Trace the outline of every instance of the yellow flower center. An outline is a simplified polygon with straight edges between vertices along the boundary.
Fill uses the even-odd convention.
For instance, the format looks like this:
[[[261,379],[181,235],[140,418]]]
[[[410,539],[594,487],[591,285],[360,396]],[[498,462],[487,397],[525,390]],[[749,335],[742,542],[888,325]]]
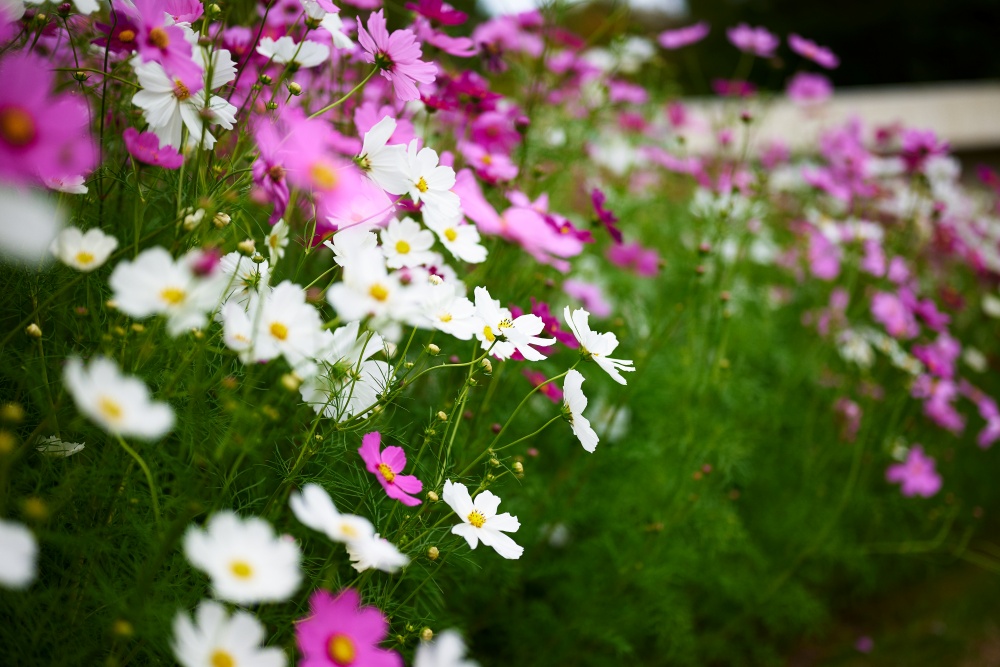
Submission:
[[[385,463],[381,463],[377,466],[379,471],[383,477],[388,483],[392,483],[396,475],[392,469]]]
[[[129,29],[124,29],[118,34],[118,38],[120,42],[126,43],[130,43],[134,40],[136,35],[134,31]]]
[[[85,251],[79,251],[75,256],[75,260],[82,265],[86,265],[92,263],[94,260],[94,256],[92,253]]]
[[[398,240],[395,245],[396,252],[400,254],[406,254],[410,252],[411,248],[410,244],[404,240]]]
[[[417,189],[422,193],[425,193],[429,187],[424,177],[420,177],[416,184]]]
[[[189,88],[179,79],[175,79],[173,93],[174,97],[179,101],[184,101],[190,98],[191,94]]]
[[[278,339],[282,341],[286,340],[288,336],[288,328],[283,324],[279,322],[273,322],[270,327],[270,331],[271,335]]]
[[[493,333],[492,329],[488,325],[484,327],[483,332],[484,336],[490,343],[494,342],[496,337]]]
[[[445,230],[444,234],[447,239],[452,242],[455,241],[458,235],[454,228],[449,228]]]
[[[439,316],[439,320],[444,323],[446,323],[452,321],[453,317],[450,313],[446,313]]]
[[[10,106],[0,110],[0,140],[9,145],[17,148],[27,146],[35,140],[37,133],[36,126],[33,118],[25,109],[15,106]]]
[[[343,523],[341,526],[341,532],[349,538],[355,538],[359,535],[357,530],[351,524],[347,523]]]
[[[313,181],[318,189],[327,190],[331,190],[337,185],[338,181],[336,171],[326,164],[320,162],[312,165],[310,169],[310,174]]]
[[[98,410],[103,417],[109,421],[114,422],[119,421],[122,417],[124,413],[120,403],[107,396],[101,396],[98,402]]]
[[[482,528],[486,521],[486,518],[484,514],[478,510],[474,510],[468,515],[467,519],[470,524],[477,528]]]
[[[481,161],[484,165],[491,165],[493,160],[491,156],[487,154],[487,155],[482,156]]]
[[[166,49],[170,42],[168,33],[161,27],[156,27],[149,31],[149,42],[158,48],[162,49]]]
[[[511,320],[507,318],[501,320],[498,324],[498,329],[504,329],[513,327],[513,324]]]
[[[178,305],[184,301],[186,294],[184,290],[174,287],[167,287],[161,291],[160,295],[161,299],[169,305],[174,306]]]
[[[370,287],[369,292],[371,297],[380,302],[384,302],[389,297],[389,292],[387,288],[380,284],[376,283]]]
[[[236,662],[232,656],[228,652],[221,650],[217,650],[212,653],[210,660],[211,667],[236,667]]]
[[[233,561],[230,565],[230,570],[235,576],[241,579],[249,579],[253,574],[253,567],[247,562],[237,560],[239,561]]]
[[[337,633],[331,636],[328,642],[328,655],[335,665],[346,667],[354,663],[357,652],[353,641],[346,635]]]

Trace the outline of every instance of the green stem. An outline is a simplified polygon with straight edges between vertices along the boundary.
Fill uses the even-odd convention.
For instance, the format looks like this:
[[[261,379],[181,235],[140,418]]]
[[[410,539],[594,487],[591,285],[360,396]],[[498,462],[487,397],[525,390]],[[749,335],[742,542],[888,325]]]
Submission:
[[[363,87],[380,68],[376,67],[359,83],[351,90],[340,99],[312,114],[308,117],[311,119],[318,117],[326,112],[335,108],[351,97]]]
[[[158,528],[161,526],[161,518],[157,492],[155,483],[151,472],[145,461],[133,448],[128,445],[122,437],[118,434],[117,439],[121,447],[132,457],[143,472],[146,478],[150,491],[155,521]]]

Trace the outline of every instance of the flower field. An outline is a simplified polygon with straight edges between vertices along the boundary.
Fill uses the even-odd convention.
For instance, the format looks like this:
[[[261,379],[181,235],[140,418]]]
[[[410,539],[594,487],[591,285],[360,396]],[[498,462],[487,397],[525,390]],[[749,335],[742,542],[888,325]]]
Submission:
[[[997,529],[1000,368],[1000,175],[985,166],[966,174],[946,141],[925,128],[830,125],[807,152],[759,139],[756,128],[780,95],[814,115],[835,91],[827,75],[841,61],[832,50],[798,34],[778,35],[761,26],[692,24],[648,38],[611,32],[614,16],[591,35],[573,33],[563,5],[484,19],[437,0],[384,4],[379,0],[280,0],[203,4],[197,0],[82,0],[59,5],[3,0],[0,11],[0,631],[2,664],[366,667],[504,665],[782,665],[797,642],[821,634],[849,609],[930,579],[973,570],[990,582],[1000,569]],[[726,34],[734,75],[707,83],[720,105],[691,104],[667,65],[713,31]],[[767,65],[782,73],[779,88],[757,88],[749,76]],[[859,628],[854,654],[877,656],[880,641]],[[711,151],[690,150],[694,138],[710,138]]]

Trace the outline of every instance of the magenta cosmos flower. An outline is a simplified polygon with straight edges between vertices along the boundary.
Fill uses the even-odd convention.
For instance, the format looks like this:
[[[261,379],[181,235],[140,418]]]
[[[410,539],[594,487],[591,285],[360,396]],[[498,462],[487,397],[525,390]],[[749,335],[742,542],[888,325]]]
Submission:
[[[793,33],[788,36],[789,47],[796,53],[828,69],[836,69],[839,65],[839,59],[830,49],[820,46],[815,43],[796,34]]]
[[[408,494],[416,494],[421,492],[423,487],[422,483],[416,476],[400,474],[406,464],[406,457],[402,448],[395,446],[390,446],[380,451],[380,441],[381,437],[379,432],[370,432],[363,437],[362,445],[358,451],[365,463],[368,471],[375,475],[389,497],[398,500],[409,507],[419,505],[422,501]]]
[[[183,164],[184,158],[177,150],[168,145],[160,147],[159,138],[152,132],[140,132],[134,128],[128,128],[123,133],[123,138],[127,152],[135,159],[143,163],[168,169],[177,169]]]
[[[179,26],[167,23],[168,4],[163,0],[133,0],[134,9],[121,5],[136,26],[134,47],[143,62],[153,61],[159,63],[170,78],[182,82],[192,95],[203,88],[203,74],[201,66],[193,60],[193,47],[186,39],[183,29]]]
[[[397,97],[401,101],[409,101],[419,99],[419,95],[414,82],[427,84],[434,81],[437,70],[436,65],[421,61],[422,52],[414,33],[409,30],[398,30],[389,35],[382,9],[369,16],[366,31],[358,17],[358,40],[365,52],[364,57],[367,62],[375,64],[380,70],[381,75],[392,83]]]
[[[709,24],[705,22],[701,22],[678,29],[661,32],[658,38],[659,43],[664,49],[673,50],[699,42],[709,34],[710,28]]]
[[[47,62],[38,57],[22,53],[12,53],[0,60],[0,78],[4,83],[0,90],[0,180],[23,184],[83,175],[92,170],[97,161],[97,151],[89,132],[89,110],[83,99],[71,93],[50,95],[54,77]]]
[[[779,38],[762,27],[751,27],[744,22],[727,30],[727,36],[730,42],[740,50],[764,58],[771,58],[780,43]]]
[[[930,497],[934,495],[940,490],[942,483],[940,475],[936,471],[934,458],[924,455],[921,445],[914,445],[910,450],[906,460],[902,463],[892,465],[887,469],[886,478],[889,482],[902,484],[901,490],[903,495],[909,497],[916,495]]]
[[[402,667],[404,663],[399,654],[376,646],[387,636],[388,624],[380,610],[375,607],[361,607],[359,593],[352,589],[345,589],[336,598],[321,588],[310,597],[310,615],[297,622],[296,633],[298,646],[303,655],[298,667]]]

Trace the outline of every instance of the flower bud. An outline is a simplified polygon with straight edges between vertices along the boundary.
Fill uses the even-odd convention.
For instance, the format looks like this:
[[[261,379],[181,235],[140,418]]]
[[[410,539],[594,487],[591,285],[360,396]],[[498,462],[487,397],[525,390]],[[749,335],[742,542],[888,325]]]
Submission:
[[[237,248],[240,253],[248,257],[254,254],[255,250],[255,243],[253,239],[246,239],[238,244]]]
[[[294,96],[298,96],[302,94],[303,90],[301,85],[293,81],[288,84],[288,90],[290,94]]]
[[[435,274],[430,274],[428,277],[428,282],[435,286],[439,285],[443,283],[443,279],[439,276]]]
[[[192,212],[192,209],[187,209],[188,213],[184,216],[183,223],[183,228],[187,231],[191,231],[198,227],[205,215],[205,209],[200,208]]]
[[[447,421],[448,419],[448,415],[443,411],[439,411],[436,416],[439,420],[443,421]]]
[[[485,374],[490,375],[493,370],[491,361],[488,359],[482,359],[481,365],[483,369]]]
[[[6,455],[11,453],[15,450],[17,442],[15,436],[9,431],[4,430],[0,432],[0,455]]]
[[[420,636],[423,641],[428,642],[432,640],[434,636],[433,631],[428,627],[426,627],[421,630]]]
[[[106,309],[111,310],[117,310],[117,303],[114,299],[110,299],[105,302],[105,305]]]
[[[439,549],[435,546],[430,546],[427,552],[427,555],[430,560],[436,560],[440,554]]]
[[[82,71],[78,71],[73,74],[74,79],[79,82],[85,82],[90,78],[90,74],[86,72]]]
[[[112,626],[112,631],[115,635],[126,638],[133,636],[134,632],[134,626],[129,622],[122,619],[117,619]]]
[[[294,392],[298,390],[303,380],[294,373],[287,373],[281,376],[281,383],[284,388],[290,392]]]
[[[498,459],[494,457],[492,457],[489,461],[490,465],[493,467],[499,467],[500,463]]]
[[[429,491],[426,495],[427,500],[430,502],[438,502],[439,498],[438,494],[434,491]]]
[[[42,331],[39,326],[35,323],[31,323],[26,327],[25,332],[28,336],[37,339],[42,337]]]
[[[133,323],[131,326],[132,331],[136,333],[142,333],[146,330],[145,329],[144,325],[140,323]]]
[[[321,25],[321,20],[307,16],[305,20],[305,26],[311,30],[317,30]]]
[[[731,298],[731,293],[728,291],[724,291],[720,293],[720,300],[723,302],[728,302]]]
[[[265,109],[272,111],[277,109],[278,107],[278,103],[273,101],[268,101],[265,105]]]
[[[436,355],[440,353],[440,347],[435,344],[431,343],[432,344],[428,344],[426,350],[431,355]]]
[[[231,216],[223,212],[217,212],[213,218],[213,224],[217,229],[221,229],[229,225],[231,221]]]
[[[753,117],[752,113],[748,110],[743,110],[740,115],[740,119],[744,124],[748,124],[753,121]]]
[[[519,475],[523,474],[524,470],[523,464],[518,461],[513,464],[512,468],[515,473]]]
[[[265,261],[263,257],[259,252],[255,252],[251,257],[251,261],[257,264],[259,264]]]
[[[217,3],[211,3],[207,8],[207,12],[210,17],[218,17],[222,13],[222,9]]]
[[[0,409],[0,420],[10,423],[20,423],[25,418],[25,412],[23,407],[18,403],[5,403]]]
[[[262,73],[259,77],[259,82],[265,86],[269,86],[274,82],[271,76]]]
[[[41,498],[35,497],[30,497],[24,500],[23,510],[26,517],[35,521],[43,521],[47,520],[50,514],[48,506]]]
[[[57,12],[60,17],[65,18],[69,16],[72,10],[72,5],[67,2],[60,4],[57,8]]]

